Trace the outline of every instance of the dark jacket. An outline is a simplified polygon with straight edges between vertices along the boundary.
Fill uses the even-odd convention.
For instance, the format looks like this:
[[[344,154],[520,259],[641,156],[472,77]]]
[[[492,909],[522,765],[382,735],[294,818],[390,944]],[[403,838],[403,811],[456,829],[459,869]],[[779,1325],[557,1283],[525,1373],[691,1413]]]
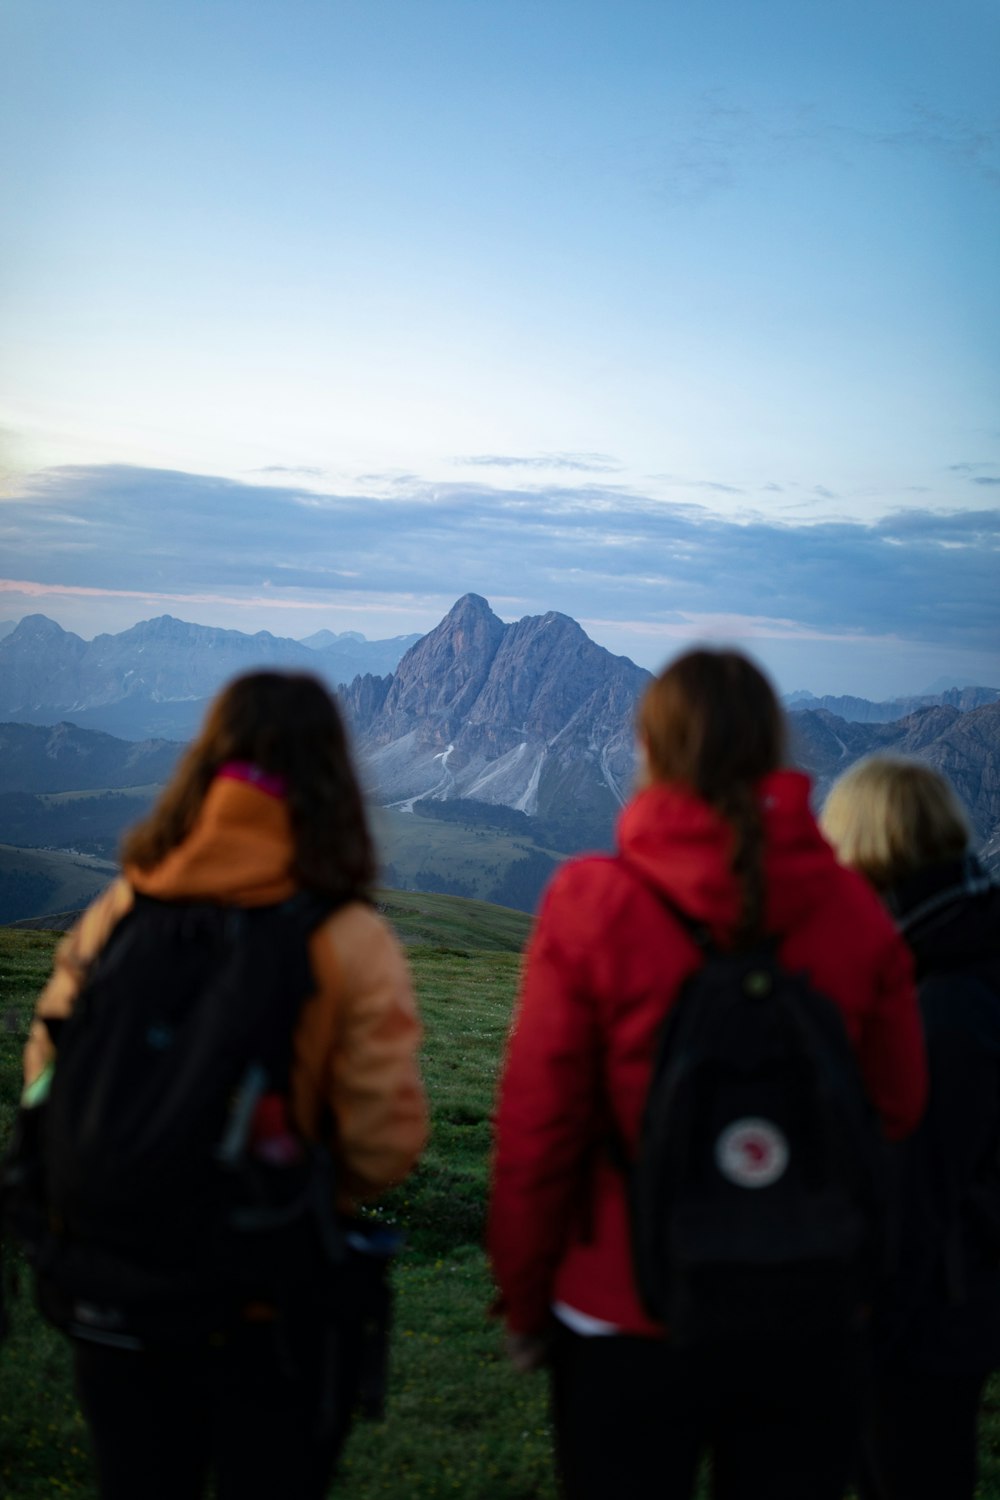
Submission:
[[[883,1322],[882,1350],[887,1362],[944,1374],[978,1373],[1000,1365],[1000,887],[992,884],[972,855],[960,861],[921,871],[888,894],[888,903],[914,955],[930,1068],[930,1103],[917,1133],[895,1149],[895,1174],[899,1200],[900,1262]]]
[[[609,1121],[628,1152],[636,1146],[660,1023],[702,957],[689,935],[666,910],[658,891],[709,927],[716,942],[731,945],[741,915],[741,889],[731,869],[732,830],[717,812],[681,787],[656,784],[635,797],[619,819],[619,857],[588,856],[564,864],[549,887],[530,946],[498,1103],[489,1243],[508,1324],[517,1333],[543,1331],[555,1301],[634,1334],[663,1335],[642,1310],[632,1272],[625,1179],[608,1153],[594,1148],[607,1137]],[[873,1102],[891,1139],[912,1131],[923,1109],[926,1085],[924,1051],[909,954],[877,896],[860,876],[839,866],[809,812],[809,780],[798,772],[781,771],[761,782],[767,931],[781,935],[781,959],[791,970],[804,970],[840,1009]]]

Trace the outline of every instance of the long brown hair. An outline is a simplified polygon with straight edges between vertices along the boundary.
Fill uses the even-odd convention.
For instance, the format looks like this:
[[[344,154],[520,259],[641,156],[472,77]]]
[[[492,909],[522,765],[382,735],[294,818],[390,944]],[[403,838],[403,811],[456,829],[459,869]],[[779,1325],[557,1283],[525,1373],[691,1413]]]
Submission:
[[[699,649],[684,654],[667,667],[648,688],[640,705],[638,719],[651,781],[677,782],[691,789],[725,818],[734,831],[731,866],[742,887],[743,905],[738,941],[751,941],[760,931],[764,916],[763,835],[760,808],[754,788],[761,778],[781,766],[785,753],[785,724],[778,698],[764,674],[742,654],[734,651]]]
[[[375,879],[375,859],[360,788],[351,758],[342,719],[334,699],[320,681],[309,674],[258,672],[236,678],[213,701],[201,731],[182,758],[173,777],[148,817],[130,830],[122,845],[122,861],[149,871],[189,834],[215,775],[227,762],[249,762],[285,783],[294,844],[292,872],[301,887],[339,900],[349,894],[365,894]]]

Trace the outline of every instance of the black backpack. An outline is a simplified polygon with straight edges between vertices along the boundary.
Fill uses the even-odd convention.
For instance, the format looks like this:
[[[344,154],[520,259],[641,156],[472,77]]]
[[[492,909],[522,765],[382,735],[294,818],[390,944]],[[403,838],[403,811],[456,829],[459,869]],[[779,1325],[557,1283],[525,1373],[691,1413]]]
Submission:
[[[48,1024],[57,1052],[46,1102],[20,1109],[2,1177],[4,1218],[34,1268],[40,1309],[51,1321],[73,1335],[127,1348],[217,1337],[254,1302],[282,1313],[310,1298],[315,1310],[345,1250],[335,1210],[331,1152],[296,1135],[286,1115],[294,1029],[303,1001],[316,989],[306,949],[309,933],[331,912],[331,904],[303,895],[281,905],[255,909],[168,903],[138,895],[87,975],[68,1021]]]
[[[634,1267],[642,1299],[651,1316],[667,1325],[678,1346],[724,1340],[811,1337],[847,1327],[872,1293],[884,1260],[882,1171],[884,1147],[838,1008],[803,974],[790,973],[780,961],[774,936],[741,951],[719,951],[705,929],[671,905],[670,909],[704,953],[702,965],[687,981],[661,1029],[636,1159],[628,1164]]]

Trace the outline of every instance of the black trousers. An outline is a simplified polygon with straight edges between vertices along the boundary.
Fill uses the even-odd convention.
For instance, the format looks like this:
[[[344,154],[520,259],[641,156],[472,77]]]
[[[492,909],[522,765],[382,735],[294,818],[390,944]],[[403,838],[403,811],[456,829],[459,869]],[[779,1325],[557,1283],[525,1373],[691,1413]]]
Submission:
[[[880,1373],[877,1378],[870,1466],[861,1491],[866,1500],[972,1500],[976,1488],[979,1408],[988,1372],[954,1376],[896,1370]]]
[[[557,1333],[552,1362],[553,1412],[560,1483],[565,1500],[606,1500],[615,1494],[653,1500],[686,1500],[694,1494],[700,1459],[709,1456],[715,1500],[840,1500],[846,1490],[855,1459],[864,1384],[864,1355],[855,1335],[803,1344],[721,1345],[695,1351],[677,1351],[664,1341],[621,1336],[584,1338],[561,1328]]]
[[[355,1405],[359,1364],[356,1351],[320,1323],[291,1351],[279,1345],[273,1324],[247,1324],[224,1347],[122,1351],[78,1340],[75,1347],[76,1389],[90,1431],[103,1500],[202,1500],[211,1473],[219,1500],[323,1500],[330,1485]]]

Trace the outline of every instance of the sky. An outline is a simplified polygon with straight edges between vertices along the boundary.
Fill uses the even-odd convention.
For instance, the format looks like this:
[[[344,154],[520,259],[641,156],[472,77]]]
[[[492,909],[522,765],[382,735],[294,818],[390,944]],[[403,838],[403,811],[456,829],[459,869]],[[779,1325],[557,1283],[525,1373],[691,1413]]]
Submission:
[[[992,0],[794,0],[170,0],[0,0],[0,621],[39,611],[88,637],[158,614],[297,637],[323,627],[381,637],[431,628],[461,593],[482,593],[505,620],[561,609],[611,649],[652,668],[696,639],[740,643],[771,669],[782,688],[888,697],[947,679],[1000,685],[1000,11]]]

